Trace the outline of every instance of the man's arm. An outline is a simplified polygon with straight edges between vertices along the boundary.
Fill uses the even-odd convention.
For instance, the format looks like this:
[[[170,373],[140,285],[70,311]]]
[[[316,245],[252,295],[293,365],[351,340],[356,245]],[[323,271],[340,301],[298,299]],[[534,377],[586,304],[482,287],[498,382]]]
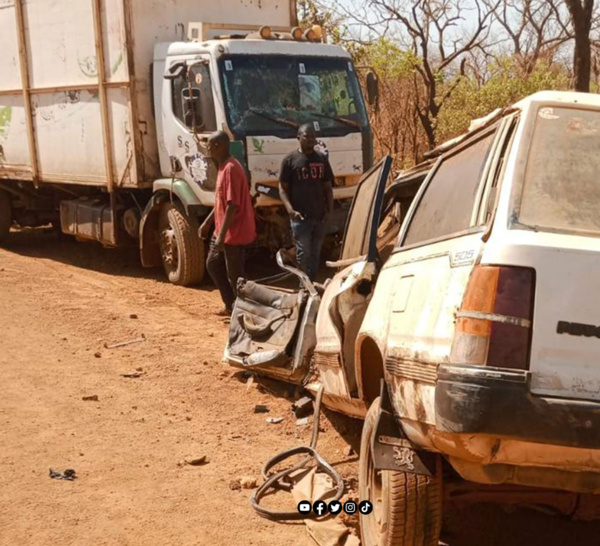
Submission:
[[[280,198],[288,214],[292,220],[299,220],[303,219],[302,215],[298,212],[294,210],[288,195],[289,183],[292,177],[291,167],[289,165],[285,157],[280,168],[279,186],[278,186]]]
[[[207,239],[209,232],[212,227],[214,223],[214,208],[213,208],[202,224],[199,229],[199,235],[201,239]]]

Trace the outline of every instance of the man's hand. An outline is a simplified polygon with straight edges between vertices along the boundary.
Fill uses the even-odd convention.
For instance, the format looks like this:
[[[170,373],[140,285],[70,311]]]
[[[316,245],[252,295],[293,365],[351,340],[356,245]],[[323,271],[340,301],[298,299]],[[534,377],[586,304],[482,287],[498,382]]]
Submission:
[[[294,221],[300,221],[304,220],[304,218],[302,214],[297,211],[293,210],[289,213],[289,215],[291,220]]]
[[[203,222],[198,231],[199,237],[204,240],[208,238],[210,230],[212,226],[212,222],[208,223],[210,222],[204,221],[206,222]]]
[[[223,240],[219,237],[217,237],[214,243],[214,248],[219,252],[223,251],[224,249],[224,244]]]

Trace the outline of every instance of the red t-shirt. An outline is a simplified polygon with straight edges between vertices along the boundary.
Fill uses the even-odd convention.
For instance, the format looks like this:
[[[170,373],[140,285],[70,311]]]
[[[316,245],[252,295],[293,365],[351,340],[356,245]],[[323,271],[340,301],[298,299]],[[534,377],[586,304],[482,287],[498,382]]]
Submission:
[[[231,203],[238,207],[234,217],[225,236],[224,244],[240,246],[252,243],[256,237],[256,228],[248,181],[244,170],[240,163],[234,158],[231,157],[218,168],[214,213],[215,227],[215,236],[219,234],[225,218],[227,205]]]

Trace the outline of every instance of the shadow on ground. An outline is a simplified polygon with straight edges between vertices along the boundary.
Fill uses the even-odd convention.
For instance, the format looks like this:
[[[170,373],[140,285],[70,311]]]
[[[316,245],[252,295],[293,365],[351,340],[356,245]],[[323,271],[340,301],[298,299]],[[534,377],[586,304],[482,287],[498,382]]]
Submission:
[[[25,228],[20,230],[13,230],[7,240],[2,244],[5,250],[27,257],[45,259],[92,271],[110,275],[149,279],[169,284],[162,267],[145,268],[141,265],[138,248],[134,246],[125,248],[107,248],[96,242],[78,241],[73,237],[58,233],[50,228]],[[248,251],[247,268],[248,278],[255,279],[276,274],[280,272],[272,255],[264,249],[251,249]],[[210,280],[206,279],[199,288],[212,286]]]

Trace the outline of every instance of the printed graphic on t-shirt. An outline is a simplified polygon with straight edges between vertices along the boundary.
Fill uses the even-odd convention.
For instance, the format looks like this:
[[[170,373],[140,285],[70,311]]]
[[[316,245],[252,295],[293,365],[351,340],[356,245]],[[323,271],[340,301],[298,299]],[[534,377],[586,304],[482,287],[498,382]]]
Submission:
[[[306,180],[310,178],[319,180],[323,179],[324,175],[324,167],[323,163],[310,163],[308,167],[302,167],[300,170],[302,179]]]

